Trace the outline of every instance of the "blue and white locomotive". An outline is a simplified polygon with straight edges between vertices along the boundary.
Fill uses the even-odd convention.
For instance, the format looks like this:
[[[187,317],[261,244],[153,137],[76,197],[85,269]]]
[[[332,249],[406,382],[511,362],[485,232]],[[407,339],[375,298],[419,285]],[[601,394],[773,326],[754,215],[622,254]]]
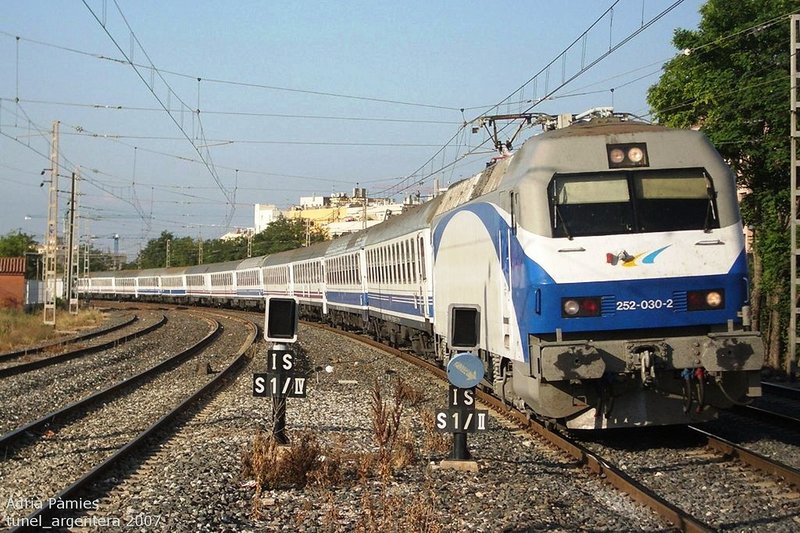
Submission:
[[[759,333],[750,330],[747,266],[734,175],[700,132],[671,129],[613,117],[579,122],[528,139],[516,153],[495,159],[483,172],[457,183],[432,200],[365,231],[305,248],[239,262],[174,269],[97,273],[81,281],[81,290],[90,296],[152,298],[245,306],[263,304],[264,295],[295,295],[304,314],[348,329],[357,329],[446,362],[453,351],[447,344],[451,308],[462,305],[479,311],[478,353],[486,366],[484,385],[506,401],[577,430],[697,422],[714,418],[718,410],[759,394],[763,347]]]

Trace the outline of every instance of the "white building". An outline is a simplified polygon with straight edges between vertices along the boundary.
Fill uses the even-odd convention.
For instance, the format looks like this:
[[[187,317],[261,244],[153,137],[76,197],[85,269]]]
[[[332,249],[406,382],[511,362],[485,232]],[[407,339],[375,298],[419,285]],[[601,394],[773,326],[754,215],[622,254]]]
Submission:
[[[255,214],[254,218],[255,222],[255,233],[259,233],[268,227],[267,226],[278,218],[280,214],[280,210],[273,204],[255,204]]]
[[[244,237],[248,237],[248,236],[253,234],[253,228],[235,228],[235,229],[221,236],[220,239],[224,241],[233,240]]]

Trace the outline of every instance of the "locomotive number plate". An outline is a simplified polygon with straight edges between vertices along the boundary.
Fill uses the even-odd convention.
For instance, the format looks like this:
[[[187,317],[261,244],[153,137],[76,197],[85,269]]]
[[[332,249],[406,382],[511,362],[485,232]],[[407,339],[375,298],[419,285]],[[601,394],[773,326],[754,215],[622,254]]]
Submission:
[[[674,309],[674,303],[673,299],[645,299],[643,300],[625,300],[616,302],[616,311],[654,310],[667,309]]]

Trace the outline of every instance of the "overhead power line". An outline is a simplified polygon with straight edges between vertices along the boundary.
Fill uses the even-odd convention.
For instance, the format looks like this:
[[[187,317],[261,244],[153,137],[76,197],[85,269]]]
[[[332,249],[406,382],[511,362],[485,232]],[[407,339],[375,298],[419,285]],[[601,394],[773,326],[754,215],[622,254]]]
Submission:
[[[527,113],[599,63],[604,59],[615,52],[658,21],[686,0],[677,0],[645,23],[643,18],[642,25],[613,46],[610,41],[608,50],[587,64],[584,56],[582,57],[580,70],[568,78],[562,65],[562,80],[552,91],[547,86],[544,96],[535,100],[522,112]],[[391,188],[396,195],[406,191],[470,155],[487,144],[490,139],[486,139],[463,155],[457,156],[454,162],[432,171],[421,177],[417,176],[418,172],[434,160],[438,154],[442,153],[446,148],[468,124],[475,121],[466,121],[455,135],[430,158],[416,170]],[[543,73],[549,73],[549,67],[553,65],[560,59],[565,58],[568,51],[579,42],[585,38],[589,31],[611,12],[620,0],[615,0],[607,10],[599,17],[577,38],[543,68],[519,87],[486,111],[498,108],[536,79]],[[510,124],[506,124],[499,130],[498,134],[506,130]]]
[[[203,115],[210,115],[239,116],[266,118],[302,119],[317,120],[350,121],[398,123],[447,125],[459,125],[460,121],[451,121],[395,118],[383,117],[330,116],[326,115],[285,114],[275,113],[237,111],[217,111],[203,109]],[[85,108],[114,111],[164,112],[162,108],[156,108],[133,106],[128,106],[116,104],[97,104],[27,99],[19,99],[18,102],[35,104]],[[11,101],[15,98],[2,98]]]
[[[146,65],[130,61],[124,53],[125,59],[115,58],[74,48],[38,40],[22,37],[6,31],[0,30],[0,34],[31,43],[118,64],[150,69],[159,73],[192,80],[202,79],[203,82],[294,93],[305,94],[327,97],[389,104],[396,105],[452,111],[461,111],[457,107],[368,96],[317,90],[295,88],[235,80],[213,78],[156,67],[152,65]]]
[[[209,152],[205,155],[190,136],[186,132],[182,125],[178,122],[169,109],[144,77],[139,66],[135,65],[103,22],[86,2],[86,0],[82,0],[84,5],[89,11],[122,55],[126,59],[137,75],[183,135],[190,143],[204,164],[226,199],[229,203],[233,203],[233,199],[222,183],[220,178],[213,166]],[[174,94],[187,109],[191,109],[175,92],[155,67],[152,61],[125,17],[118,3],[114,0],[117,9],[132,37],[144,54],[153,70],[167,87],[170,94]],[[198,110],[198,122],[199,120],[199,108]]]

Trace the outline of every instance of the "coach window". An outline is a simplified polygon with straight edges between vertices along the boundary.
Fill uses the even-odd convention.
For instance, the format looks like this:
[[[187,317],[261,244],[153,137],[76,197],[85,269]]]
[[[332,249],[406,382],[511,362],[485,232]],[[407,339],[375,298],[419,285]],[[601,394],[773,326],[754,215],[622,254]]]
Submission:
[[[374,261],[375,259],[376,277],[376,283],[383,284],[382,277],[381,254],[381,249],[379,248],[375,250],[375,254]]]
[[[395,266],[394,259],[394,246],[390,244],[387,248],[388,262],[388,276],[387,283],[392,284],[394,283],[396,275],[394,267]]]
[[[425,258],[425,253],[424,240],[421,234],[418,239],[419,251],[419,262],[418,260],[420,276],[421,281],[426,281],[427,277]]]
[[[410,264],[410,256],[408,248],[408,241],[404,240],[401,244],[403,255],[403,257],[404,282],[408,285],[411,281]]]
[[[404,242],[404,247],[406,255],[406,260],[405,265],[407,276],[407,283],[411,284],[414,282],[413,275],[412,261],[412,257],[411,250],[412,250],[411,241],[407,239]]]
[[[412,254],[413,246],[413,240],[405,240],[406,258],[406,268],[408,276],[408,283],[410,284],[414,282],[413,267],[413,258]]]
[[[401,257],[400,243],[394,243],[392,246],[393,252],[394,280],[395,283],[398,284],[402,283]]]
[[[416,240],[412,239],[408,241],[411,255],[411,265],[412,279],[412,283],[417,283],[418,281],[417,259],[416,248]]]
[[[352,272],[352,256],[348,255],[347,257],[346,255],[346,282],[348,285],[352,284],[353,275]]]
[[[400,247],[399,243],[393,243],[393,255],[394,271],[395,277],[394,282],[398,284],[402,282],[401,277],[400,260],[401,262],[400,253]]]
[[[389,247],[387,246],[382,247],[383,257],[383,276],[384,276],[383,280],[385,284],[390,284],[390,262]]]
[[[405,265],[405,260],[404,245],[402,241],[397,243],[398,251],[399,283],[404,284],[406,280]]]
[[[402,254],[402,247],[400,242],[394,244],[395,250],[395,266],[397,279],[395,280],[399,284],[403,284]]]
[[[404,284],[408,281],[407,280],[405,265],[406,259],[404,243],[403,241],[398,243],[398,258],[400,273],[400,282]]]
[[[382,247],[383,257],[383,280],[385,284],[390,284],[390,262],[389,247],[387,246]]]

